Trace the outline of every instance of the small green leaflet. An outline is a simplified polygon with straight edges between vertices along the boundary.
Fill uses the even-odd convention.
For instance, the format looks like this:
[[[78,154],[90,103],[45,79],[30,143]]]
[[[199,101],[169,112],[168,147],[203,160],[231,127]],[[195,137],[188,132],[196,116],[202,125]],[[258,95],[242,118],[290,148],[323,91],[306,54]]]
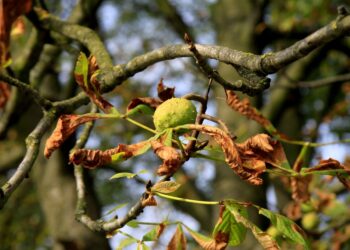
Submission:
[[[140,170],[139,172],[135,173],[125,172],[121,172],[116,174],[111,177],[110,176],[110,180],[114,179],[125,178],[131,179],[140,174],[143,174],[149,172],[146,170]]]
[[[172,147],[170,146],[172,146],[173,130],[172,128],[168,128],[170,129],[166,129],[165,131],[163,144],[166,146]]]
[[[130,220],[132,221],[129,221],[126,225],[132,228],[138,228],[139,227],[139,223],[135,220]]]
[[[225,204],[225,209],[222,215],[222,217],[216,225],[213,231],[213,238],[215,238],[215,235],[219,232],[221,232],[229,235],[229,240],[228,245],[232,246],[236,246],[241,244],[245,238],[246,234],[246,227],[237,221],[231,211],[234,210],[236,211],[244,217],[248,217],[247,209],[241,206],[236,205],[232,203],[228,203],[227,207]]]
[[[81,51],[78,57],[74,71],[75,80],[81,85],[85,86],[88,90],[89,89],[88,82],[88,59],[84,53],[82,52]]]
[[[140,114],[149,115],[153,115],[154,111],[154,109],[153,109],[147,105],[143,104],[140,104],[138,105],[134,108],[130,110],[125,114],[130,117],[131,116]]]
[[[185,225],[183,223],[183,225],[195,241],[204,249],[211,249],[209,248],[215,246],[215,240],[209,237],[199,233],[195,231],[194,231]]]
[[[120,152],[116,154],[114,154],[111,156],[113,164],[114,163],[121,162],[125,160],[124,155],[125,157],[125,152]]]
[[[116,250],[122,250],[126,247],[130,245],[138,242],[138,240],[134,238],[130,238],[128,237],[124,239],[120,242],[120,243],[118,247],[117,246]]]
[[[261,214],[270,219],[271,222],[277,229],[279,231],[283,234],[283,236],[289,239],[293,242],[298,244],[302,244],[306,250],[310,250],[309,242],[302,236],[301,232],[303,232],[301,228],[288,218],[282,215],[274,213],[266,209],[259,207],[258,206],[259,212],[259,214]]]
[[[175,192],[181,185],[173,181],[166,181],[158,183],[157,183],[151,188],[151,192],[157,192],[166,194],[169,193]]]

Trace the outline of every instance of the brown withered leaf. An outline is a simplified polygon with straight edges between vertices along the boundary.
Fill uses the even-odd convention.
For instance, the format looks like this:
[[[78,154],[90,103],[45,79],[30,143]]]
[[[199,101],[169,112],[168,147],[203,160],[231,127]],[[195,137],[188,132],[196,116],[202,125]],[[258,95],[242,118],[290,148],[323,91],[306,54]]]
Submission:
[[[198,233],[187,228],[188,231],[192,237],[200,246],[201,247],[206,250],[223,250],[227,247],[227,243],[226,243],[223,241],[220,242],[221,236],[218,237],[219,242],[216,242],[216,240],[205,236]]]
[[[186,238],[181,228],[181,226],[178,226],[176,230],[167,247],[167,250],[186,250],[187,248],[187,243]]]
[[[309,186],[310,183],[312,179],[312,176],[310,175],[302,177],[292,177],[291,179],[291,183],[292,197],[294,201],[299,202],[305,202],[309,200],[310,199]]]
[[[142,205],[143,207],[150,206],[157,206],[157,202],[153,195],[151,194],[149,194],[146,198],[142,200]]]
[[[10,41],[10,37],[11,27],[14,21],[20,16],[25,13],[29,12],[32,6],[32,0],[7,0],[0,2],[0,67],[8,60],[9,56],[9,52],[8,50]]]
[[[4,107],[9,99],[10,97],[11,89],[9,85],[4,82],[1,82],[0,80],[0,109],[4,108]]]
[[[91,114],[79,115],[72,114],[68,115],[61,115],[59,118],[55,129],[49,138],[47,139],[45,147],[44,152],[45,157],[48,158],[50,157],[53,151],[60,147],[65,140],[72,134],[74,133],[78,126],[84,123],[99,119],[98,115]]]
[[[257,111],[254,107],[252,107],[248,98],[246,98],[241,101],[234,91],[230,90],[226,90],[226,100],[228,105],[234,110],[245,116],[250,119],[254,120],[260,124],[264,127],[265,127],[271,124],[271,122],[258,112]]]
[[[177,170],[181,165],[183,163],[181,155],[176,149],[172,147],[166,146],[157,140],[155,140],[151,142],[152,147],[156,155],[163,160],[163,164],[158,168],[157,173],[159,175],[170,175],[176,172]]]
[[[161,77],[160,81],[157,86],[158,97],[163,101],[165,101],[174,97],[175,88],[174,87],[172,88],[168,87],[163,84],[163,80]]]
[[[262,180],[259,176],[266,170],[266,166],[264,162],[263,162],[266,156],[259,156],[263,153],[268,154],[273,154],[268,146],[261,142],[261,136],[257,136],[257,139],[252,138],[242,144],[235,144],[230,135],[222,130],[218,128],[210,126],[200,125],[188,125],[188,129],[196,130],[209,135],[213,137],[216,142],[220,145],[224,153],[226,163],[244,180],[254,185],[262,185]],[[260,144],[262,148],[258,148]],[[265,150],[269,150],[268,152],[263,151]]]
[[[82,165],[87,168],[92,169],[102,166],[111,162],[112,160],[112,156],[119,153],[123,153],[122,157],[124,161],[125,160],[142,153],[145,146],[150,143],[147,141],[143,141],[138,143],[129,145],[123,144],[119,144],[117,147],[103,151],[103,150],[79,149],[73,151],[70,155],[70,162],[76,165]]]
[[[348,189],[350,189],[350,176],[349,178],[350,172],[350,168],[344,165],[340,164],[340,162],[334,159],[330,158],[326,160],[320,160],[318,165],[307,169],[304,171],[307,172],[323,171],[330,170],[335,170],[339,169],[340,170],[344,170],[348,175],[349,176],[344,176],[346,175],[340,173],[336,173],[337,177],[342,184]]]
[[[127,107],[127,111],[129,111],[136,107],[137,106],[141,104],[147,105],[148,106],[154,109],[156,109],[162,102],[162,100],[158,98],[146,97],[141,97],[139,98],[135,98],[131,100]]]

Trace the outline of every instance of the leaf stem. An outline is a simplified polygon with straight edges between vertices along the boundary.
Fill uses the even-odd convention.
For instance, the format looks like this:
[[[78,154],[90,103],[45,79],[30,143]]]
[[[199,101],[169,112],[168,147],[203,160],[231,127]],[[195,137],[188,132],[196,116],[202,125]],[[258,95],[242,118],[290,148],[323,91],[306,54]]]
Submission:
[[[197,200],[182,198],[174,196],[172,196],[157,192],[154,192],[154,194],[158,196],[166,199],[180,201],[194,204],[209,205],[220,205],[220,202],[218,201],[207,201]]]
[[[134,120],[128,117],[125,117],[124,119],[131,123],[132,123],[137,126],[142,128],[154,134],[156,134],[158,133],[154,130]]]

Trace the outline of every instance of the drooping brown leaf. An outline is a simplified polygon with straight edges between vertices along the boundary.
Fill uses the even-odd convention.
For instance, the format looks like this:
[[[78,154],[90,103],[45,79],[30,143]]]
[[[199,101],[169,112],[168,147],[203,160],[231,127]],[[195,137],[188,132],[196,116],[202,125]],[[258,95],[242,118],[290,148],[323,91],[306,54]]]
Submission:
[[[226,163],[244,180],[254,185],[258,185],[262,184],[262,179],[259,177],[266,169],[265,163],[260,159],[258,157],[257,153],[264,152],[262,149],[270,148],[266,145],[258,152],[253,152],[254,147],[258,147],[259,143],[255,142],[255,140],[248,142],[248,141],[240,145],[235,144],[233,140],[228,133],[218,128],[210,126],[200,125],[188,125],[188,129],[196,130],[209,135],[220,145],[224,153]]]
[[[172,88],[164,86],[163,81],[163,79],[160,79],[160,83],[159,81],[157,88],[158,96],[162,101],[165,101],[174,97],[175,88],[174,87]]]
[[[241,101],[234,91],[230,90],[226,90],[226,100],[228,105],[234,110],[245,116],[250,119],[254,120],[260,124],[264,127],[268,126],[272,123],[271,122],[263,116],[253,107],[252,107],[248,98],[246,98]]]
[[[220,235],[218,238],[219,241],[217,243],[215,239],[211,238],[210,238],[192,230],[190,228],[186,227],[188,231],[192,237],[200,246],[201,247],[206,250],[223,250],[227,247],[227,243],[226,243],[223,241],[220,242]]]
[[[9,99],[11,91],[11,89],[9,85],[4,82],[1,82],[0,80],[0,109],[4,108],[4,107]]]
[[[320,160],[319,164],[316,166],[306,169],[305,172],[310,173],[319,171],[336,170],[343,170],[346,172],[347,176],[344,174],[340,173],[336,173],[337,177],[342,184],[348,189],[350,189],[350,168],[344,165],[340,164],[340,162],[334,159],[330,158],[326,160]]]
[[[61,115],[59,118],[55,129],[49,138],[47,139],[45,147],[44,152],[45,157],[48,158],[50,157],[53,151],[60,147],[65,140],[72,134],[74,133],[78,126],[84,123],[95,120],[99,118],[97,115],[93,114],[79,115],[72,114],[70,115]]]
[[[20,16],[30,11],[32,4],[32,0],[6,0],[4,1],[0,1],[0,67],[8,60],[9,56],[9,51],[8,51],[10,40],[10,35],[11,27],[14,21]]]
[[[157,98],[147,97],[139,97],[141,98],[136,98],[132,99],[130,103],[129,103],[127,107],[127,111],[129,111],[133,109],[137,106],[141,104],[147,105],[148,106],[154,109],[156,109],[162,102],[163,101]]]
[[[79,149],[73,151],[70,155],[70,162],[76,165],[82,165],[87,168],[92,169],[102,166],[109,163],[113,161],[113,155],[122,154],[121,156],[124,161],[143,152],[143,149],[150,143],[147,141],[143,141],[138,143],[129,145],[123,144],[119,144],[117,147],[103,151],[101,150]]]
[[[187,248],[187,243],[186,238],[184,234],[180,225],[178,225],[176,230],[167,247],[167,250],[186,250]]]
[[[157,173],[159,175],[170,175],[176,172],[176,171],[181,165],[183,163],[181,155],[175,148],[167,146],[156,140],[155,140],[151,142],[152,147],[156,155],[163,160],[163,164],[158,168]]]
[[[302,177],[292,177],[291,179],[291,183],[292,197],[294,201],[299,202],[305,202],[309,200],[310,198],[309,185],[312,179],[312,176],[310,175]]]

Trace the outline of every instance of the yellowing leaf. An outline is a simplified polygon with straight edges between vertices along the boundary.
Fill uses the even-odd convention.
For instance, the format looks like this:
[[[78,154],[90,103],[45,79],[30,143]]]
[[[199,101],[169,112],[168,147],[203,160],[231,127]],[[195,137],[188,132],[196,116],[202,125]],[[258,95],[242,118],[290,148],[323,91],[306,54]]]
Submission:
[[[129,179],[134,178],[137,174],[126,172],[121,172],[123,173],[118,173],[114,175],[111,178],[110,176],[110,180],[115,179],[123,178],[127,178]]]
[[[173,181],[166,181],[157,183],[153,186],[152,185],[151,191],[153,192],[166,193],[164,194],[175,192],[181,185]]]

